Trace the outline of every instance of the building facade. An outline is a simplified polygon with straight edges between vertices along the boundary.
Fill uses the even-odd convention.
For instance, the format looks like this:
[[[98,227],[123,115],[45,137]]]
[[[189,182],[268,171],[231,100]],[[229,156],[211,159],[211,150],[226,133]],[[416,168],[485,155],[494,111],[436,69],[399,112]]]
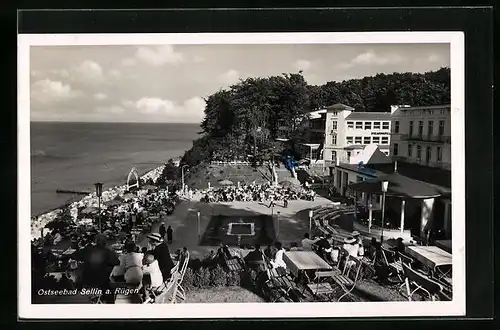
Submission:
[[[357,155],[364,150],[367,145],[376,144],[382,152],[388,156],[390,155],[391,132],[391,112],[355,112],[354,108],[341,104],[337,104],[326,108],[325,141],[323,156],[324,162],[339,163],[350,163],[352,157]]]
[[[447,170],[451,169],[451,105],[438,105],[434,106],[411,107],[407,106],[394,106],[392,110],[391,153],[391,157],[395,160],[402,160],[406,162],[441,168]]]

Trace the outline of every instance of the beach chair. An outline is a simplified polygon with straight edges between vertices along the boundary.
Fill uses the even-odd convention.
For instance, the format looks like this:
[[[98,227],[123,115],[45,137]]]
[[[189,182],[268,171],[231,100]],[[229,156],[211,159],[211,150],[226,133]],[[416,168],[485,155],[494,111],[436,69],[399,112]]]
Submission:
[[[186,256],[177,263],[178,269],[179,270],[175,273],[179,274],[176,276],[177,284],[176,297],[180,300],[184,300],[186,299],[185,292],[184,288],[181,285],[182,283],[189,264],[190,256],[189,252],[188,251]]]
[[[451,300],[451,298],[444,292],[443,287],[440,283],[413,269],[409,264],[403,263],[402,265],[405,278],[406,291],[407,295],[409,301],[412,301],[412,296],[417,292],[421,291],[425,292],[428,296],[430,300],[434,301],[439,300]],[[412,286],[414,288],[412,291]]]
[[[291,291],[293,290],[298,293],[295,284],[291,278],[287,274],[285,269],[274,269],[270,266],[270,262],[268,258],[263,254],[262,256],[265,269],[265,274],[267,275],[267,279],[264,283],[265,287],[263,291],[267,291],[267,295],[270,302],[276,302],[282,299],[290,302],[295,300],[291,296]],[[302,296],[301,294],[298,295]]]
[[[397,252],[389,250],[383,247],[382,248],[382,255],[385,263],[389,268],[392,271],[391,274],[395,274],[401,280],[399,281],[403,281],[404,271],[403,273],[402,261]]]
[[[307,284],[307,287],[312,293],[315,297],[319,297],[326,296],[330,299],[331,296],[334,292],[334,290],[330,283],[326,281],[333,279],[332,278],[336,275],[334,271],[319,271],[315,272],[315,276],[312,282]]]
[[[361,271],[363,264],[358,258],[350,256],[345,249],[341,248],[342,254],[346,256],[345,264],[342,270],[338,269],[335,270],[332,275],[332,279],[342,288],[345,293],[337,300],[340,301],[341,299],[352,292],[356,286],[359,279]]]

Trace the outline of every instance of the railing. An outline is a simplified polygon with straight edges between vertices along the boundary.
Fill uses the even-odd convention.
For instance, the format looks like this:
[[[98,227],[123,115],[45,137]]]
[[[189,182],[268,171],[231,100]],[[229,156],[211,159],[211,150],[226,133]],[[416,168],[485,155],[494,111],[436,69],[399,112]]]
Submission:
[[[401,134],[400,137],[402,140],[415,141],[429,142],[444,143],[451,143],[451,138],[450,136],[438,135],[433,135],[415,134],[411,135],[407,134]]]
[[[241,165],[248,166],[252,165],[252,163],[248,161],[211,161],[210,164],[213,165],[236,166]]]

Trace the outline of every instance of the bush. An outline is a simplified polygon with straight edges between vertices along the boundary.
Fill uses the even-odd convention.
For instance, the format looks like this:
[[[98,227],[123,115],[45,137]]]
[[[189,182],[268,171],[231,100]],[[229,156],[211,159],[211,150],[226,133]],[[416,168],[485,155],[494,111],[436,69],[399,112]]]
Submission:
[[[181,285],[188,291],[193,290],[195,287],[196,278],[197,274],[196,273],[193,269],[189,268],[187,268],[187,269],[182,282]]]
[[[221,287],[226,286],[227,282],[227,277],[226,273],[219,264],[212,271],[210,271],[210,285],[216,287]]]
[[[241,274],[237,272],[227,272],[226,275],[226,285],[229,286],[240,286],[241,282]]]
[[[195,286],[199,287],[200,288],[206,288],[210,286],[211,279],[211,275],[209,270],[206,268],[200,268],[198,272],[198,276],[196,277],[197,281],[195,281]]]

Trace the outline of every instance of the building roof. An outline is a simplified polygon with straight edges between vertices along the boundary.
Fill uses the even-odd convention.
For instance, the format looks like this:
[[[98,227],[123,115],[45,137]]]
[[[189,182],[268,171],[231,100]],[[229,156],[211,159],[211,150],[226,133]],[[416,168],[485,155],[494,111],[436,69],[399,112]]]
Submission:
[[[431,186],[443,196],[451,196],[451,171],[417,164],[398,161],[396,166],[394,162],[388,163],[383,163],[369,162],[363,166],[372,170],[372,176],[366,171],[360,172],[357,164],[339,164],[337,167],[374,177],[379,177],[394,173],[395,166],[397,169],[397,173],[416,181],[423,182]]]
[[[414,110],[427,109],[431,109],[448,108],[452,106],[449,104],[444,104],[446,105],[441,105],[423,106],[418,106],[404,107],[400,107],[397,109],[402,110]]]
[[[393,173],[382,175],[376,178],[353,184],[350,185],[349,188],[356,191],[360,191],[375,194],[382,194],[382,182],[387,180],[388,184],[386,195],[394,197],[407,198],[421,199],[438,197],[442,195],[442,192],[437,189],[436,186],[420,181],[412,179],[397,172],[393,172]]]
[[[326,107],[327,110],[331,110],[342,111],[347,110],[352,111],[356,110],[354,108],[341,103],[336,103],[338,104],[331,105]]]
[[[391,119],[391,113],[389,112],[353,112],[347,116],[345,120],[385,120],[390,121]]]

